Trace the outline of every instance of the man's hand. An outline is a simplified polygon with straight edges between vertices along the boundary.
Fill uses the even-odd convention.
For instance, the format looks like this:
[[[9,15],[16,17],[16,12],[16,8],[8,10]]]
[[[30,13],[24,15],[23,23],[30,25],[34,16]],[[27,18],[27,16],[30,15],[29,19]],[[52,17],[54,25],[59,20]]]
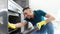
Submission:
[[[10,28],[15,29],[16,27],[14,24],[10,23],[8,23],[8,28]]]
[[[36,24],[39,30],[41,27],[41,26],[46,24],[46,21],[42,21],[40,22],[39,22]]]

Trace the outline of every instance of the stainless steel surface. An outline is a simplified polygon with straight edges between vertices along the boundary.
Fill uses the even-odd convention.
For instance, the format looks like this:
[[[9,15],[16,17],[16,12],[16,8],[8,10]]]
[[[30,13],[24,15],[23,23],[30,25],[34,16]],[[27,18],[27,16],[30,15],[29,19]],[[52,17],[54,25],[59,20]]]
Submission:
[[[8,27],[7,22],[8,24],[8,18],[7,20],[8,16],[7,18],[7,12],[3,11],[1,12],[0,13],[0,34],[8,34],[7,25]]]

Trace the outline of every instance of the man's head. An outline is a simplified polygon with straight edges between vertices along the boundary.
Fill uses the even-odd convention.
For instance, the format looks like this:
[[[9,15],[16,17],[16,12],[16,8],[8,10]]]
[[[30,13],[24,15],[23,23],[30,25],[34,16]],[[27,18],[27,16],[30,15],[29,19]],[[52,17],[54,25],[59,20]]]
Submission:
[[[33,16],[31,9],[28,7],[27,7],[23,9],[23,13],[25,17],[29,19],[32,18],[32,14]]]

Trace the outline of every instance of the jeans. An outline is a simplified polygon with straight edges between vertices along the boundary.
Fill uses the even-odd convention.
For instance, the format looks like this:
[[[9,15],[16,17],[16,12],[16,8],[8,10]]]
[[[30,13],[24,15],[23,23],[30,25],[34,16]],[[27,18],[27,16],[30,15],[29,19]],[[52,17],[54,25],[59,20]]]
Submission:
[[[54,34],[54,28],[52,23],[50,22],[48,23],[45,25],[44,24],[38,32],[38,30],[32,33],[33,34],[47,34],[45,33],[50,34]]]

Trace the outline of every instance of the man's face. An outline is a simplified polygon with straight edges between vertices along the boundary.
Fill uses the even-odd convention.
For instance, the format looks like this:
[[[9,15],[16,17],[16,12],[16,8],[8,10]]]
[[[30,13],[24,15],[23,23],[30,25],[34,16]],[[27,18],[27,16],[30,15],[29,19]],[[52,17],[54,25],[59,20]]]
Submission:
[[[26,9],[26,11],[25,9],[23,13],[26,18],[30,19],[32,17],[32,13],[31,9]]]

